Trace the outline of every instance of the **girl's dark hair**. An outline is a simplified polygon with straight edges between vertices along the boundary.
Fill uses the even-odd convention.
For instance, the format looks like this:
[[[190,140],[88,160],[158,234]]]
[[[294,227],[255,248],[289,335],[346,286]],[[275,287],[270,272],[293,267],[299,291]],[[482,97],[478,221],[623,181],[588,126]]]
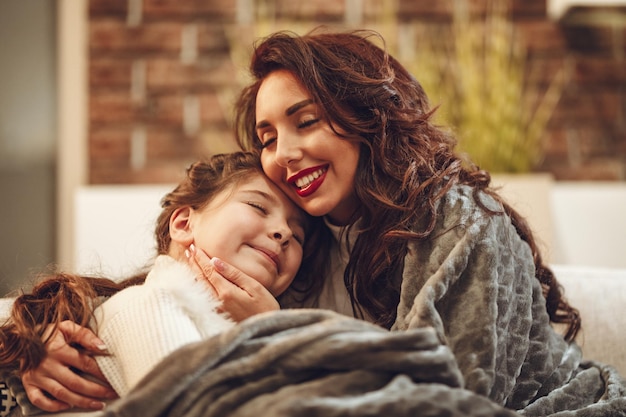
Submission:
[[[45,355],[46,336],[52,334],[47,328],[49,324],[56,326],[65,319],[89,328],[97,297],[112,295],[126,287],[145,282],[146,273],[142,273],[119,282],[108,279],[83,276],[73,274],[57,273],[42,277],[32,290],[17,297],[13,304],[10,319],[0,327],[0,367],[16,368],[21,372],[37,367]],[[230,154],[216,155],[206,161],[196,162],[188,168],[186,178],[171,192],[161,199],[162,211],[157,219],[155,231],[158,254],[167,254],[170,246],[169,221],[173,212],[180,207],[202,208],[221,192],[238,185],[256,175],[264,175],[257,153],[237,152]],[[317,230],[323,230],[320,224],[321,220],[307,216],[306,235],[302,265],[292,285],[304,291],[310,291],[319,280],[324,259],[317,249],[320,244]]]
[[[374,31],[357,31],[342,33],[313,32],[301,37],[289,32],[278,32],[262,40],[255,46],[250,69],[255,81],[243,90],[236,105],[236,132],[239,145],[244,149],[260,151],[260,143],[255,130],[255,110],[257,93],[264,78],[275,70],[284,69],[294,74],[325,112],[326,120],[340,137],[341,130],[359,138],[361,152],[355,185],[355,191],[362,204],[359,212],[367,229],[361,233],[354,246],[344,277],[353,305],[359,305],[382,325],[389,327],[394,323],[400,290],[394,287],[390,275],[397,274],[406,252],[407,241],[428,238],[434,229],[437,219],[437,202],[454,184],[467,184],[474,187],[475,196],[482,190],[500,202],[519,234],[529,245],[533,254],[537,278],[541,283],[547,302],[547,310],[552,321],[567,324],[566,339],[573,340],[580,326],[578,311],[567,303],[551,270],[544,264],[532,234],[525,220],[490,187],[490,175],[454,152],[456,139],[447,131],[433,124],[431,117],[436,109],[430,109],[427,97],[421,85],[400,63],[372,41],[385,42]],[[420,217],[416,223],[423,226],[414,232],[416,212]]]

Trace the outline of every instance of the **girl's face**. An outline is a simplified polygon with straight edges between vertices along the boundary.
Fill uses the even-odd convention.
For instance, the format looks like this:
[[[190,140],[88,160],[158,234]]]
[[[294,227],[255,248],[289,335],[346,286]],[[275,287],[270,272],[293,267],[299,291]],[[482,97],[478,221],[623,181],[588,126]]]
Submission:
[[[292,282],[300,266],[303,254],[305,215],[274,184],[260,173],[236,187],[224,191],[211,201],[209,205],[199,210],[191,210],[189,217],[189,225],[194,244],[205,251],[211,257],[215,256],[229,263],[255,279],[275,296],[281,294]]]
[[[258,92],[256,103],[256,130],[263,146],[261,161],[265,172],[290,198],[311,215],[316,216],[327,215],[330,220],[339,225],[345,225],[358,206],[358,200],[354,191],[354,183],[359,155],[359,144],[337,136],[323,118],[323,109],[313,101],[311,96],[290,71],[278,70],[269,74],[262,83]]]

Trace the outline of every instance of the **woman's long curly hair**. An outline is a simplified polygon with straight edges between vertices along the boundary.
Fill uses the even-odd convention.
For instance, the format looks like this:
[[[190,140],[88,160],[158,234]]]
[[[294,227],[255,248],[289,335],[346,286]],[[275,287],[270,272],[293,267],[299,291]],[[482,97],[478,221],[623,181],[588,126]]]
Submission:
[[[435,125],[431,119],[434,112],[421,85],[399,62],[371,40],[376,40],[384,45],[383,39],[374,31],[357,31],[342,33],[329,33],[314,31],[302,37],[289,32],[278,32],[262,40],[255,46],[250,67],[254,82],[242,91],[236,105],[236,132],[239,145],[244,149],[261,151],[255,128],[256,95],[263,80],[275,70],[284,69],[294,74],[325,112],[326,120],[340,137],[342,131],[359,138],[361,151],[354,189],[361,203],[359,214],[366,228],[355,243],[344,277],[353,305],[359,305],[382,325],[389,327],[394,323],[400,292],[389,277],[399,273],[409,240],[427,239],[437,223],[437,202],[456,184],[466,184],[474,187],[474,194],[484,191],[501,203],[519,234],[532,250],[537,278],[542,285],[551,321],[567,325],[566,339],[573,340],[580,326],[579,313],[567,303],[553,274],[543,261],[529,227],[525,220],[490,187],[490,175],[454,152],[456,140],[448,131]],[[420,230],[412,231],[417,223],[424,226]]]
[[[48,325],[57,326],[63,321],[68,320],[89,328],[98,296],[108,297],[129,286],[141,284],[145,281],[146,273],[142,272],[120,282],[108,279],[60,273],[43,276],[30,292],[18,296],[14,302],[9,320],[0,327],[0,368],[7,367],[23,372],[37,367],[46,354],[46,340],[52,333]],[[178,208],[185,207],[200,209],[208,204],[215,196],[256,176],[264,174],[257,154],[246,152],[215,155],[207,161],[196,162],[188,168],[186,178],[161,200],[162,210],[157,220],[155,230],[157,254],[167,254],[171,243],[169,224],[170,217]],[[304,289],[312,288],[319,279],[326,254],[317,248],[326,247],[320,243],[317,231],[322,229],[321,220],[307,216],[306,238],[301,268],[293,281],[295,285]]]

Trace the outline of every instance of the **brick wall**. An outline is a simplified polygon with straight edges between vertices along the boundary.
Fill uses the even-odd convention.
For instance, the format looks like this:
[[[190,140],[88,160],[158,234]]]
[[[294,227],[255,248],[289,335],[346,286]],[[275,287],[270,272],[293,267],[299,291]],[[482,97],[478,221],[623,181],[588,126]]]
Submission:
[[[385,16],[392,2],[381,0],[311,0],[304,2],[276,0],[89,0],[89,180],[92,184],[115,183],[157,183],[178,181],[188,164],[203,155],[236,149],[229,127],[232,99],[242,84],[251,43],[255,37],[279,29],[290,29],[301,33],[320,24],[338,28],[365,27],[385,31]],[[557,68],[566,65],[570,76],[562,98],[549,126],[546,156],[538,170],[551,171],[558,180],[626,180],[626,143],[624,89],[626,74],[620,57],[624,55],[624,28],[613,30],[605,25],[556,24],[547,18],[545,0],[514,0],[513,5],[514,18],[528,44],[531,60],[541,69],[532,82],[540,89]],[[451,0],[397,0],[393,13],[395,20],[405,23],[450,22]],[[484,10],[486,0],[470,0],[471,11]],[[270,16],[273,25],[254,23],[254,15]],[[615,48],[621,38],[621,52]]]
[[[626,180],[626,62],[623,57],[626,50],[626,25],[623,24],[626,10],[598,9],[592,10],[574,10],[555,31],[554,37],[559,39],[561,53],[570,69],[570,79],[555,115],[551,122],[550,146],[542,167],[554,173],[557,178],[576,180]],[[621,26],[612,27],[610,22],[621,18]],[[594,15],[602,14],[602,21],[594,21]]]

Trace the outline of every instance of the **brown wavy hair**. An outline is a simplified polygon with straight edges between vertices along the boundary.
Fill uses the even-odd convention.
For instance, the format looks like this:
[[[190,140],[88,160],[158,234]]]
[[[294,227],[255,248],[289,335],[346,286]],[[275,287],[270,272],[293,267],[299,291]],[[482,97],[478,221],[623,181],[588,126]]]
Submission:
[[[331,33],[315,30],[303,36],[283,31],[271,35],[255,45],[250,68],[254,81],[242,91],[236,104],[236,132],[239,145],[244,149],[260,151],[260,141],[255,132],[255,110],[257,93],[264,78],[275,70],[284,69],[293,73],[324,111],[326,120],[340,137],[340,130],[358,138],[362,146],[354,187],[362,206],[357,215],[363,218],[361,225],[367,225],[355,243],[344,277],[353,306],[361,306],[382,325],[390,327],[395,320],[400,289],[393,287],[391,276],[400,272],[408,241],[428,239],[437,221],[437,203],[454,184],[466,184],[474,187],[474,194],[484,191],[500,202],[520,236],[531,247],[537,278],[541,282],[551,322],[567,324],[566,340],[572,340],[580,328],[579,312],[568,304],[551,270],[545,265],[529,227],[525,220],[490,187],[490,174],[454,152],[456,140],[449,131],[435,125],[431,120],[435,110],[429,107],[427,95],[420,84],[384,47],[384,41],[378,33],[364,30],[341,33]],[[492,216],[503,213],[487,210]],[[416,223],[424,227],[414,230]],[[372,40],[378,41],[383,47],[377,46]]]
[[[37,367],[46,354],[47,335],[53,333],[45,331],[50,323],[55,326],[66,319],[89,328],[98,296],[108,297],[129,286],[141,284],[145,281],[146,271],[119,282],[110,279],[63,273],[59,273],[43,276],[30,292],[21,294],[14,302],[9,320],[0,327],[0,368],[9,368],[23,372]],[[255,175],[264,175],[257,153],[237,152],[236,153],[216,155],[206,161],[196,162],[188,168],[186,178],[172,191],[161,199],[162,210],[156,222],[155,232],[158,254],[167,254],[170,246],[169,220],[174,211],[182,207],[203,208],[217,195],[228,188],[241,184]],[[312,288],[320,275],[327,255],[317,249],[326,245],[321,244],[317,230],[323,230],[320,220],[307,215],[306,236],[301,267],[292,284],[304,291]]]

